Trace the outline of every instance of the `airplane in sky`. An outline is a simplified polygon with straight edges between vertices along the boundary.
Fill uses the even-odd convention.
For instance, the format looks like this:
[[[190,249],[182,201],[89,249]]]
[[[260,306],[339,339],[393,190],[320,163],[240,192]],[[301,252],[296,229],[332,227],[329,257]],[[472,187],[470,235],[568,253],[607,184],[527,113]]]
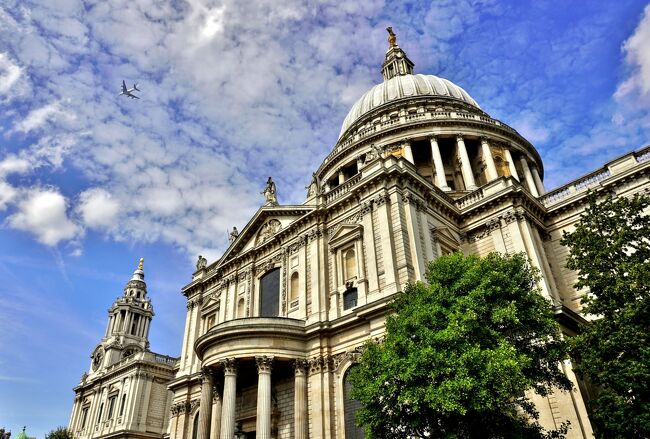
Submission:
[[[140,98],[132,93],[134,91],[140,91],[137,87],[137,83],[134,84],[133,88],[129,89],[127,89],[126,85],[124,80],[123,79],[122,86],[122,90],[120,94],[120,95],[124,95],[133,99],[140,99]]]

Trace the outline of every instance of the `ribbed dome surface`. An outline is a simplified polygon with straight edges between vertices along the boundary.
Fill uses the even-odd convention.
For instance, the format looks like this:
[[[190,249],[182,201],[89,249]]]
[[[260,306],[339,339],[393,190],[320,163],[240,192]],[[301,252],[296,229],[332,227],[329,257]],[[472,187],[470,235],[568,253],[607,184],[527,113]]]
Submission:
[[[432,75],[408,74],[394,77],[376,85],[363,95],[352,107],[345,119],[339,137],[356,121],[366,113],[388,102],[408,97],[429,96],[445,97],[457,99],[474,106],[480,108],[476,101],[462,88],[445,79]]]

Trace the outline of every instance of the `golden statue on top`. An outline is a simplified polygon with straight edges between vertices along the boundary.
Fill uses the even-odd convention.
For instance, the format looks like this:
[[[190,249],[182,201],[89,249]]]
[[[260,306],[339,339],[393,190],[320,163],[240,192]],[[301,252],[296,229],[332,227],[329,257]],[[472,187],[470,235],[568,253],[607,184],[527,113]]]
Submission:
[[[397,46],[396,39],[396,35],[393,31],[392,27],[387,27],[386,29],[389,34],[388,40],[390,47],[394,47]]]
[[[140,258],[139,262],[138,267],[137,269],[139,270],[143,270],[144,258]]]

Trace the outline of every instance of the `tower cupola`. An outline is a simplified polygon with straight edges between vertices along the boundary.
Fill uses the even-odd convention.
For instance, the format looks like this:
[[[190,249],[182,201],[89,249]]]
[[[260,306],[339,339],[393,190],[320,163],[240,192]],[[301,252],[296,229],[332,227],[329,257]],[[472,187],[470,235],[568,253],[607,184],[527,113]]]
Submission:
[[[92,360],[91,371],[95,371],[102,367],[107,367],[123,359],[140,352],[148,350],[149,346],[148,336],[151,320],[154,314],[152,305],[147,295],[147,288],[143,266],[145,260],[141,258],[135,271],[124,287],[122,296],[118,297],[108,311],[109,319],[104,337],[91,356]]]
[[[413,74],[414,63],[408,58],[406,54],[399,46],[396,41],[397,37],[390,26],[386,29],[389,34],[388,40],[389,46],[385,56],[385,60],[382,66],[382,72],[384,80],[385,81],[397,76],[409,75]]]

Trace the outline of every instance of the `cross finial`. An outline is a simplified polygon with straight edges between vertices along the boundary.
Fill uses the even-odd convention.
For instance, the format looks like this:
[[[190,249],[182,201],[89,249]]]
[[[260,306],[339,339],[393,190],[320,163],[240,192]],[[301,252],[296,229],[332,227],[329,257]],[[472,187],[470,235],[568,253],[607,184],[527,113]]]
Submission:
[[[138,266],[138,270],[143,270],[144,258],[140,258]]]
[[[396,35],[393,31],[392,27],[388,26],[386,29],[389,34],[388,40],[390,47],[393,47],[397,46],[396,39]]]

